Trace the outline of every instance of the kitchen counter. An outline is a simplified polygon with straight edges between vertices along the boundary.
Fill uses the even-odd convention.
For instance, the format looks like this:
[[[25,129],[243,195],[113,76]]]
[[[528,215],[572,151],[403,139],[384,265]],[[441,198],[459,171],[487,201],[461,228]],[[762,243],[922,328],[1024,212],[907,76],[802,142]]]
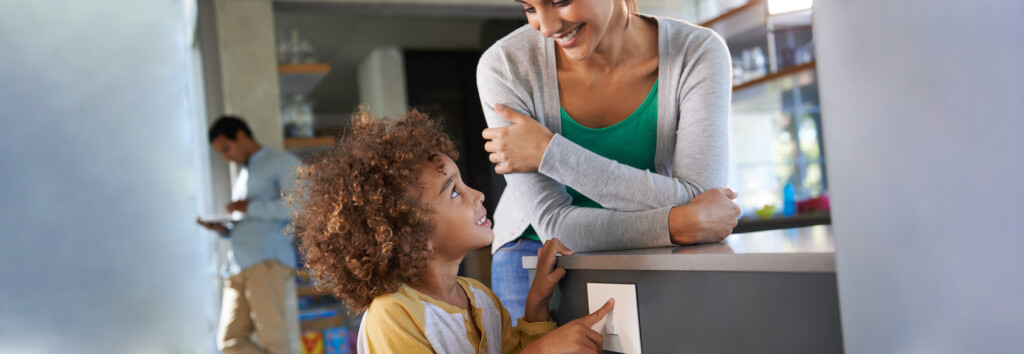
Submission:
[[[587,315],[587,283],[636,284],[642,350],[651,353],[842,353],[842,346],[834,255],[834,238],[830,224],[807,227],[730,235],[723,243],[633,250],[585,253],[559,257],[557,264],[568,271],[559,284],[560,292],[553,302],[553,315],[559,324]],[[536,257],[523,257],[524,268],[535,269]]]

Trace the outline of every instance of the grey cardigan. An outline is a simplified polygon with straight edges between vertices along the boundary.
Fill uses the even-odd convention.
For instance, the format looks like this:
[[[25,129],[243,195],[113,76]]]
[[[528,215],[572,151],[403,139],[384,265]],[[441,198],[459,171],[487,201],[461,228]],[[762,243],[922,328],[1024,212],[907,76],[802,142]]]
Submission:
[[[481,56],[477,71],[477,82],[484,113],[489,127],[499,127],[511,124],[494,111],[493,104],[499,103],[538,120],[555,134],[545,152],[538,172],[505,174],[507,186],[493,215],[495,238],[491,252],[516,239],[531,223],[543,241],[556,236],[573,251],[591,251],[669,246],[668,214],[671,207],[685,204],[707,189],[726,186],[728,170],[728,128],[731,81],[730,55],[723,41],[711,30],[673,19],[655,17],[658,24],[659,69],[658,130],[655,161],[656,173],[631,167],[603,157],[583,148],[560,135],[560,107],[553,40],[526,25],[498,41]],[[607,209],[574,207],[564,187],[570,186]]]

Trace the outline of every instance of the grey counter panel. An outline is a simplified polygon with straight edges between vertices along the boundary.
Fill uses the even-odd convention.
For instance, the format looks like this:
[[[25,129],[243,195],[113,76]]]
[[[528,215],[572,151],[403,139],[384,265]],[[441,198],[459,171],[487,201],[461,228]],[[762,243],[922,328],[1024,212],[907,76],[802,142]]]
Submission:
[[[593,270],[570,270],[560,284],[562,298],[554,317],[559,324],[587,315],[586,286],[587,282],[636,284],[643,350],[648,353],[839,353],[843,352],[835,274],[812,273],[720,272]]]

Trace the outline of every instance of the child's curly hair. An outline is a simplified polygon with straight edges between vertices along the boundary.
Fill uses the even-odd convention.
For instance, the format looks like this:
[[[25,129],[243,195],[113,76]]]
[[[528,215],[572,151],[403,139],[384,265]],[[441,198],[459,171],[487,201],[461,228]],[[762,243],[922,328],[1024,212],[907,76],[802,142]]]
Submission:
[[[288,233],[298,238],[300,251],[305,255],[306,265],[322,287],[328,287],[354,311],[364,311],[375,297],[396,291],[402,284],[416,279],[431,257],[432,250],[426,237],[432,229],[429,217],[432,211],[419,202],[419,193],[412,189],[418,184],[423,162],[432,162],[440,172],[443,166],[442,154],[456,160],[458,155],[448,136],[442,132],[440,123],[414,110],[401,120],[377,119],[361,108],[352,117],[351,131],[342,135],[332,148],[310,161],[309,165],[299,170],[300,186],[287,198],[295,210],[294,221]]]

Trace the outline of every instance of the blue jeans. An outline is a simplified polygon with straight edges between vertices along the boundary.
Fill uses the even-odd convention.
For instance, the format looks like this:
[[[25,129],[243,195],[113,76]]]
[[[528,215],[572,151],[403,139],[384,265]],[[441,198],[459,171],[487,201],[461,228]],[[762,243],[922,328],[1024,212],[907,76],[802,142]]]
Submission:
[[[492,257],[492,272],[491,277],[492,289],[499,298],[509,313],[514,326],[518,318],[524,316],[525,308],[525,301],[530,287],[529,274],[527,270],[522,267],[522,256],[536,256],[538,250],[542,247],[542,243],[531,239],[520,238],[502,246]]]

